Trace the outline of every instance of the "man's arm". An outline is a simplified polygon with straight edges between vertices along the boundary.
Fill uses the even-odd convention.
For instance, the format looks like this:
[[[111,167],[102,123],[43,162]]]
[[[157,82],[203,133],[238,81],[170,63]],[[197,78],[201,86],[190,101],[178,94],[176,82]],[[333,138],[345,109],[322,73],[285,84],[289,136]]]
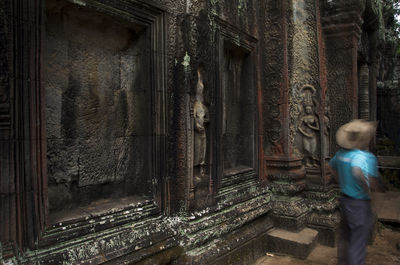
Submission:
[[[366,193],[369,195],[370,195],[370,191],[368,183],[366,177],[365,177],[363,172],[360,167],[354,166],[356,167],[352,167],[352,172],[353,176],[355,176],[359,182],[361,187],[364,191]]]
[[[331,167],[330,168],[331,174],[333,177],[335,181],[335,182],[339,184],[339,179],[337,170]]]
[[[370,186],[371,191],[376,192],[385,192],[386,190],[385,186],[384,185],[381,181],[380,176],[376,177],[373,177],[369,178]]]
[[[331,175],[333,175],[333,176],[335,180],[335,182],[339,184],[339,178],[337,170],[337,164],[336,166],[337,160],[337,154],[335,154],[333,158],[329,161],[329,167]],[[329,180],[325,180],[327,184],[328,183],[330,182],[330,178]]]

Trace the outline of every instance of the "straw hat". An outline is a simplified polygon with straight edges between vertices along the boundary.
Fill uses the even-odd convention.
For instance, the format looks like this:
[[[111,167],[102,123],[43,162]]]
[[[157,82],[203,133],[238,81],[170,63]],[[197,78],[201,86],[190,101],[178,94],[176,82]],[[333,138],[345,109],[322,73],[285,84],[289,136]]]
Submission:
[[[341,126],[338,130],[336,134],[336,140],[339,146],[348,149],[360,149],[364,148],[368,146],[372,138],[375,134],[377,123],[375,122],[368,121],[355,119],[355,120]]]

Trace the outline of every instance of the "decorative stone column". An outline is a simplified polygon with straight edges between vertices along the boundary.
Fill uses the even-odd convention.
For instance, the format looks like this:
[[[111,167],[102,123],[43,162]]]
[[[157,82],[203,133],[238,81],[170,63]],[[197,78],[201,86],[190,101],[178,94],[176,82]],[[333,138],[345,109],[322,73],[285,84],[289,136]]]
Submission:
[[[369,68],[367,64],[365,63],[366,64],[362,64],[359,70],[359,75],[360,79],[359,86],[359,118],[369,120],[370,118],[370,106],[369,85]]]
[[[40,237],[45,225],[46,201],[46,147],[44,133],[44,107],[41,103],[44,98],[41,83],[42,77],[40,65],[42,44],[41,39],[43,27],[43,15],[44,0],[29,1],[21,0],[14,1],[1,1],[0,6],[0,57],[0,185],[0,245],[3,258],[7,258],[28,247],[33,248]]]
[[[352,0],[350,1],[325,1],[324,12],[322,19],[324,36],[326,45],[327,77],[328,92],[332,112],[331,123],[331,130],[334,134],[340,126],[354,118],[358,118],[358,73],[357,56],[358,42],[360,38],[361,30],[361,26],[363,21],[361,17],[365,7],[365,0]],[[337,150],[337,146],[332,145],[331,154]]]
[[[357,0],[343,1],[345,0],[331,1],[321,1],[321,32],[322,42],[326,64],[326,95],[329,99],[329,123],[330,137],[329,150],[323,158],[328,159],[330,155],[334,154],[338,148],[335,142],[335,133],[340,126],[354,118],[358,118],[359,107],[358,76],[358,64],[357,60],[358,50],[358,42],[360,38],[362,21],[361,16],[365,7],[365,0]],[[323,191],[310,191],[305,195],[310,205],[314,205],[314,211],[308,216],[307,225],[320,231],[320,242],[327,245],[334,246],[336,243],[335,236],[339,218],[337,197],[338,191],[328,180],[329,171],[324,167],[326,177]],[[368,74],[363,79],[368,84]]]
[[[264,146],[265,175],[275,195],[273,211],[276,226],[289,230],[298,231],[303,228],[310,210],[305,203],[303,195],[307,181],[305,163],[302,140],[298,127],[299,121],[305,113],[305,105],[312,106],[309,112],[314,118],[315,127],[319,127],[319,121],[320,105],[316,104],[316,101],[320,102],[320,84],[318,60],[318,46],[316,21],[317,2],[312,0],[304,0],[300,1],[268,1],[266,12],[275,16],[267,17],[266,22],[267,33],[266,37],[265,58],[267,68],[265,74],[267,87],[264,93],[264,104],[265,112],[264,125],[266,129],[266,137],[265,142],[269,143]],[[318,156],[319,133],[315,133],[313,141],[317,144],[313,148],[315,156]],[[279,91],[279,96],[274,100],[275,91]],[[313,156],[315,161],[319,160]]]

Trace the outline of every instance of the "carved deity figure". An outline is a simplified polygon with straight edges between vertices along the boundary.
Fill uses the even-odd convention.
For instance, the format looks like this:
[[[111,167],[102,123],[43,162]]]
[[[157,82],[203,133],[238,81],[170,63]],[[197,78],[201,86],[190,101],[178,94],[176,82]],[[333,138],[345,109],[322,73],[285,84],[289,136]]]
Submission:
[[[323,119],[324,119],[324,131],[323,129],[325,141],[324,152],[323,156],[325,159],[329,157],[330,153],[330,126],[329,111],[329,107],[326,103],[325,107]]]
[[[206,133],[206,125],[209,121],[209,116],[207,107],[204,105],[203,100],[204,102],[203,95],[204,87],[202,77],[200,70],[198,70],[198,80],[196,90],[196,95],[194,104],[193,108],[194,126],[194,161],[193,166],[200,166],[202,176],[204,173],[203,168],[205,164],[206,148],[207,144]]]
[[[317,133],[320,129],[319,127],[319,123],[318,119],[314,113],[311,105],[305,105],[305,115],[301,119],[299,124],[298,129],[303,136],[303,145],[305,153],[306,167],[318,167],[318,161],[319,161],[317,153]]]

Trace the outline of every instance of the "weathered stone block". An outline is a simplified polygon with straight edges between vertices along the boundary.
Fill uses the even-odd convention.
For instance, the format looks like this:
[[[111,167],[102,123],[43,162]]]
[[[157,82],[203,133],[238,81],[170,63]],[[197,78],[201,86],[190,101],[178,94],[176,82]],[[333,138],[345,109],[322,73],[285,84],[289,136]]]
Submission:
[[[315,246],[317,242],[318,235],[318,231],[309,228],[305,228],[299,232],[290,232],[285,230],[274,228],[267,233],[267,242],[268,251],[273,252],[291,255],[298,258],[305,259],[310,253]]]
[[[318,231],[319,235],[318,236],[318,243],[323,245],[331,247],[335,247],[337,243],[337,238],[338,228],[336,227],[329,227],[323,226],[309,225],[309,227],[313,229]]]
[[[305,227],[306,213],[299,216],[295,216],[275,215],[273,217],[275,227],[284,229],[295,232],[302,230]]]

